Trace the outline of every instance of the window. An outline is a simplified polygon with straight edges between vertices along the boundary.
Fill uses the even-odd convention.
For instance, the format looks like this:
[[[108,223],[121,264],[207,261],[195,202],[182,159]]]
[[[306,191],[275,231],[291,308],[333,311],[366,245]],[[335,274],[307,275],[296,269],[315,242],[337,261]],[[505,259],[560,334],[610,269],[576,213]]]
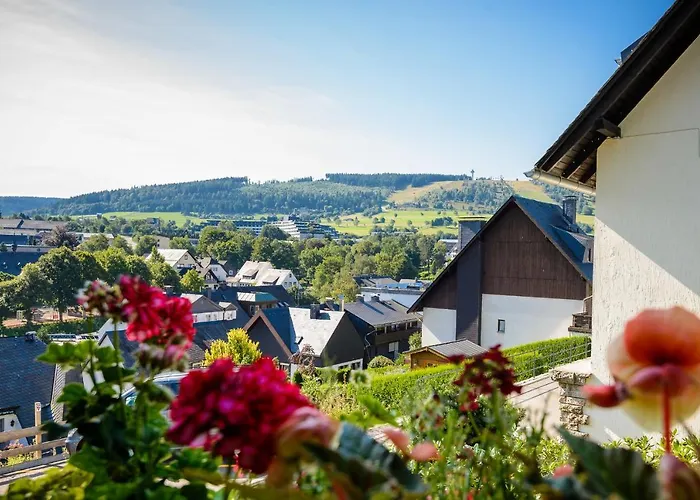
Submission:
[[[399,349],[399,343],[400,342],[396,341],[395,342],[391,342],[390,341],[388,351],[389,349],[389,356],[391,359],[395,359]]]
[[[498,326],[497,324],[498,329],[498,333],[505,333],[506,324],[505,320],[502,319],[498,319]]]
[[[4,432],[4,428],[5,422],[4,418],[0,418],[0,432]]]

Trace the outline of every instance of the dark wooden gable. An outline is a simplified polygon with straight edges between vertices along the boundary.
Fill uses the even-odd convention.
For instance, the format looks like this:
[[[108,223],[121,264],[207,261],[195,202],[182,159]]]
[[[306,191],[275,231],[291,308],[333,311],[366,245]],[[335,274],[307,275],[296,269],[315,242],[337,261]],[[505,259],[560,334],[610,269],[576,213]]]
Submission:
[[[489,225],[482,233],[483,263],[482,293],[489,294],[583,300],[587,295],[587,283],[577,270],[522,210],[516,203],[510,203],[499,215],[498,220]]]

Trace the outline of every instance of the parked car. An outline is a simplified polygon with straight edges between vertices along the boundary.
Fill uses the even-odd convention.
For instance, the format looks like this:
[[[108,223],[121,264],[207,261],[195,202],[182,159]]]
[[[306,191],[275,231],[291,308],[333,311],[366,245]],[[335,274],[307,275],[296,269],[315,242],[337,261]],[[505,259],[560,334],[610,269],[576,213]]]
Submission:
[[[163,374],[155,377],[154,382],[158,385],[166,388],[171,391],[173,395],[177,395],[179,391],[180,382],[187,374],[178,372],[174,373]],[[81,447],[83,438],[77,431],[77,429],[72,429],[68,434],[66,440],[66,449],[70,455],[75,454]],[[129,406],[135,404],[137,394],[135,388],[131,387],[123,392],[122,397]]]

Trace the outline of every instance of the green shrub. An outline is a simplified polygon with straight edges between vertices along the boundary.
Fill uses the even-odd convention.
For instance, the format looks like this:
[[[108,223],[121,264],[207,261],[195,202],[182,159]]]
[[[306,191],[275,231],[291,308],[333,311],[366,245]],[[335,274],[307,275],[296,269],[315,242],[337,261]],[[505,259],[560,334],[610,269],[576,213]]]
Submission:
[[[589,357],[591,352],[591,338],[587,336],[572,336],[535,342],[505,349],[503,353],[513,361],[519,381],[525,379],[545,373],[557,366]]]
[[[25,325],[6,328],[0,326],[0,335],[8,337],[15,337],[22,336],[27,332],[32,331],[36,331],[39,338],[48,339],[48,335],[61,333],[70,334],[82,334],[93,333],[99,330],[104,324],[105,320],[101,318],[94,318],[90,317],[81,320],[73,321],[45,323],[39,324],[35,323],[29,326]]]
[[[301,372],[299,371],[295,371],[292,378],[293,383],[294,383],[300,387],[302,386],[304,382],[304,378]]]
[[[370,361],[367,368],[378,368],[390,366],[394,364],[389,358],[379,355],[381,356],[377,356]]]
[[[336,375],[336,381],[339,383],[344,384],[349,382],[352,370],[348,367],[344,367],[337,370]]]

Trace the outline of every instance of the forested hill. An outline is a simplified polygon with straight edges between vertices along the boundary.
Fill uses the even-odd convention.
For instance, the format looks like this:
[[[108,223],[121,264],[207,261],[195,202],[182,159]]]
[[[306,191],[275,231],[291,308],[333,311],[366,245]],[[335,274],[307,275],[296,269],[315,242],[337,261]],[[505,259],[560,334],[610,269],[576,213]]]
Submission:
[[[22,212],[29,212],[38,209],[42,209],[51,206],[60,200],[59,198],[41,197],[4,196],[0,196],[0,215],[8,216]]]
[[[389,173],[367,174],[358,174],[330,173],[325,175],[327,180],[343,184],[359,186],[385,188],[393,190],[401,190],[410,187],[421,187],[435,182],[444,181],[462,180],[468,177],[465,175],[429,174],[407,174]]]
[[[269,213],[290,213],[297,209],[326,213],[339,213],[360,211],[379,206],[385,201],[389,191],[384,189],[344,185],[324,180],[316,181],[302,179],[286,182],[273,181],[262,183],[250,183],[247,178],[225,178],[211,180],[139,187],[91,193],[59,201],[51,208],[54,214],[90,214],[116,211],[163,212],[178,212],[208,215],[223,215]]]

